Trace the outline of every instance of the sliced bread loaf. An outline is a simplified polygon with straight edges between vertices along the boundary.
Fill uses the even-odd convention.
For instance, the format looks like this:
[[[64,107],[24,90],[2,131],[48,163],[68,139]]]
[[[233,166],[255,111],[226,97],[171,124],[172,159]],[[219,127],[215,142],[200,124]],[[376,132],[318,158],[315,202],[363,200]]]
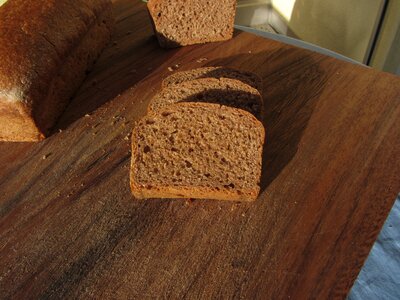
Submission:
[[[161,90],[151,101],[149,105],[149,111],[154,111],[162,109],[169,105],[179,102],[201,102],[214,103],[242,109],[251,113],[261,120],[262,106],[262,98],[258,90],[240,81],[234,79],[222,78],[218,79],[212,78],[203,78],[171,85]]]
[[[132,155],[130,179],[132,192],[136,198],[200,198],[226,200],[247,201],[255,200],[259,193],[259,185],[261,173],[262,153],[265,133],[263,125],[252,115],[245,111],[216,104],[200,103],[179,103],[167,107],[162,110],[149,114],[139,121],[133,131],[132,138]]]
[[[234,23],[236,7],[236,0],[220,0],[216,1],[202,0],[148,0],[148,7],[155,33],[161,46],[168,48],[210,42],[223,41],[232,38],[233,34]]]
[[[170,85],[202,78],[226,78],[235,79],[247,84],[257,89],[262,94],[262,82],[261,78],[257,75],[251,72],[240,70],[235,69],[227,67],[218,67],[204,67],[186,71],[177,72],[171,75],[164,79],[162,83],[162,87],[166,87]]]
[[[49,135],[57,120],[67,106],[71,98],[85,79],[86,74],[109,41],[114,26],[113,7],[111,0],[44,0],[26,1],[10,0],[0,6],[0,141],[40,141]]]

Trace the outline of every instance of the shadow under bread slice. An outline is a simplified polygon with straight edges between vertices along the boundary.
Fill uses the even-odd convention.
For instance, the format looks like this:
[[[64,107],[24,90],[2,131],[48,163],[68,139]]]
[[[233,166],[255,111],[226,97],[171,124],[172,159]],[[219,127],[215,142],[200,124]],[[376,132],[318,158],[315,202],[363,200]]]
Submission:
[[[180,102],[200,102],[213,103],[241,109],[249,112],[261,120],[262,118],[263,100],[258,90],[240,81],[234,79],[222,78],[218,79],[214,78],[203,78],[190,81],[182,82],[177,84],[173,84],[161,90],[150,102],[148,109],[148,111],[156,111],[164,108],[169,105]]]
[[[251,201],[256,199],[260,190],[259,184],[261,175],[262,155],[265,133],[263,125],[251,114],[242,110],[216,104],[200,103],[179,103],[168,106],[161,110],[151,113],[140,120],[134,128],[132,136],[132,156],[130,178],[132,193],[137,198],[191,198],[244,201]]]
[[[236,79],[257,89],[262,94],[262,80],[257,74],[250,72],[227,67],[218,66],[216,67],[206,67],[198,68],[186,71],[182,71],[174,73],[164,79],[162,83],[162,87],[164,88],[170,85],[202,78],[217,78],[215,79],[225,78]]]

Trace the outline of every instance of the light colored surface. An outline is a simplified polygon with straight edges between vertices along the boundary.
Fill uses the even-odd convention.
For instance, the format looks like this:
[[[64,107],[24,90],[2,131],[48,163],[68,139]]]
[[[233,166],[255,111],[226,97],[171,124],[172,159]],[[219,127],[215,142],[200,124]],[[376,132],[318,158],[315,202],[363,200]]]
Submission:
[[[272,0],[273,7],[286,21],[288,26],[300,39],[334,51],[361,62],[365,62],[370,46],[371,40],[374,34],[379,16],[383,6],[384,0],[360,0],[350,1],[346,0],[330,1],[308,0]]]
[[[244,26],[251,26],[251,27],[263,24],[267,24],[270,16],[271,5],[267,0],[263,1],[250,1],[252,0],[247,1],[238,1],[237,10],[236,12],[235,23]]]
[[[362,64],[357,61],[330,50],[322,48],[316,45],[292,38],[280,34],[276,34],[255,29],[248,27],[237,25],[235,25],[235,28],[244,31],[266,38],[274,40],[281,42],[298,47],[321,53],[338,59],[356,64]]]
[[[371,251],[369,256],[354,285],[348,297],[348,300],[367,300],[384,299],[391,300],[400,299],[400,214],[400,195],[396,201],[394,206],[380,234]]]
[[[0,5],[4,4],[7,0],[0,0]]]
[[[382,34],[379,35],[377,46],[373,55],[371,65],[375,68],[384,70],[390,72],[396,73],[400,76],[400,0],[394,0],[389,2],[387,10],[387,15],[383,23],[382,30]]]
[[[285,20],[290,21],[293,11],[296,1],[297,0],[271,0],[273,6],[280,14]]]

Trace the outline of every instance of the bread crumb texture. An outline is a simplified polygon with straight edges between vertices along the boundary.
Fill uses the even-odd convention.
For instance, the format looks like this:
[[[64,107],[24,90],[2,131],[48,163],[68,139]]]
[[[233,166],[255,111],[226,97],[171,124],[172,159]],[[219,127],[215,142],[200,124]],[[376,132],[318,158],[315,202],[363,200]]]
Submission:
[[[224,200],[255,200],[258,194],[261,173],[262,153],[265,132],[263,125],[252,115],[245,111],[216,104],[200,103],[178,103],[148,115],[141,120],[133,130],[132,139],[132,150],[131,183],[132,191],[137,198],[212,198]]]
[[[203,0],[148,0],[148,7],[155,32],[162,47],[175,47],[209,42],[224,41],[232,38],[236,8],[236,0],[221,0],[217,1]]]

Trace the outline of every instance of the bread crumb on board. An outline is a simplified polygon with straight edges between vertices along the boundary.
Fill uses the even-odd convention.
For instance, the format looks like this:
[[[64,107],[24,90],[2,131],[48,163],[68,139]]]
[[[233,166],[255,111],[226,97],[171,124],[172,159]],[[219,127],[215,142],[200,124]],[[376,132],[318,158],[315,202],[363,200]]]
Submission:
[[[204,57],[205,58],[201,58],[197,60],[197,63],[201,63],[208,60],[208,59]]]
[[[125,140],[129,141],[131,136],[131,133],[129,133],[124,137],[124,141]]]
[[[195,199],[191,198],[187,199],[186,199],[184,203],[186,207],[187,206],[192,205],[194,203]]]
[[[181,64],[175,64],[174,66],[170,66],[166,69],[168,69],[168,71],[172,72],[178,69],[179,69],[180,65]]]
[[[239,206],[240,205],[236,203],[232,205],[230,209],[231,212],[232,210],[232,212],[236,210]]]
[[[52,153],[48,153],[48,154],[43,155],[42,158],[44,160],[48,158],[51,154]]]

